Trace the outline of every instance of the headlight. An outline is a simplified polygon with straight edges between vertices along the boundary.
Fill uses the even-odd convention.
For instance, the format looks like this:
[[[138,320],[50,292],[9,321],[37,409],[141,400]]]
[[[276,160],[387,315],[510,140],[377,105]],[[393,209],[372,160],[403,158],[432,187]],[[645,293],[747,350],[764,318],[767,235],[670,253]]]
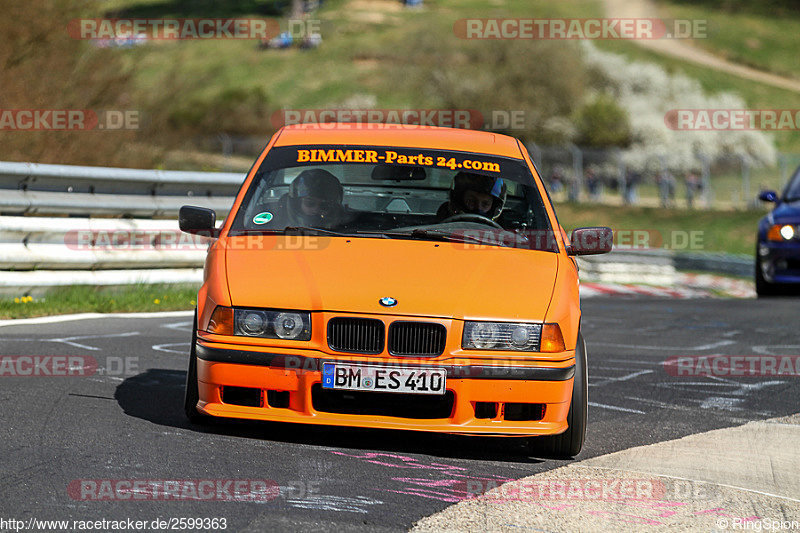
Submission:
[[[311,339],[311,324],[310,313],[293,311],[248,309],[236,308],[234,312],[234,320],[233,335],[269,338],[306,341]]]
[[[795,227],[791,225],[776,225],[771,226],[767,233],[767,240],[781,242],[791,240],[797,236],[797,231]]]
[[[462,348],[467,349],[513,351],[539,351],[540,345],[542,325],[538,324],[493,322],[475,322],[469,321],[465,323],[462,341]]]
[[[264,312],[256,311],[243,311],[237,318],[237,324],[240,331],[246,335],[255,336],[262,335],[265,331],[268,323]]]
[[[295,339],[300,336],[303,332],[304,327],[307,322],[304,321],[302,316],[298,313],[294,313],[282,312],[277,315],[274,322],[274,327],[276,335],[283,339]]]

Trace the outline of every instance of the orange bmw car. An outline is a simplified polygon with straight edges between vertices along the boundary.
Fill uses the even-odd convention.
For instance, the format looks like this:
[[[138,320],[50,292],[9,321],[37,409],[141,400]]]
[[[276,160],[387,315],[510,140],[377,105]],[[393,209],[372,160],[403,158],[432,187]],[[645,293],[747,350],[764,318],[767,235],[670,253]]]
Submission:
[[[610,228],[580,228],[567,238],[535,166],[524,146],[514,138],[486,132],[431,127],[365,124],[314,124],[284,127],[274,135],[249,172],[225,222],[216,230],[214,211],[185,205],[179,215],[182,231],[213,236],[200,289],[185,391],[185,412],[193,423],[220,417],[342,426],[527,437],[532,450],[563,456],[577,455],[584,441],[587,411],[587,360],[582,334],[575,255],[602,253],[612,249]]]

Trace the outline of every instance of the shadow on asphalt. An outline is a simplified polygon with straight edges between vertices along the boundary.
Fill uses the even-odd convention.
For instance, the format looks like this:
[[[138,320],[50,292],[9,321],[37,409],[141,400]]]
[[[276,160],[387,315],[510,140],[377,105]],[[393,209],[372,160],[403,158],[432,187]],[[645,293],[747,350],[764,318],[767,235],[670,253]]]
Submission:
[[[128,378],[117,387],[114,396],[119,405],[127,415],[145,420],[159,425],[185,429],[205,433],[276,442],[390,452],[417,453],[446,458],[470,459],[535,464],[543,461],[525,455],[520,439],[506,438],[471,437],[421,432],[319,426],[306,424],[293,424],[225,419],[219,419],[208,425],[196,425],[188,423],[183,412],[183,400],[186,372],[166,369],[150,369],[145,372]]]

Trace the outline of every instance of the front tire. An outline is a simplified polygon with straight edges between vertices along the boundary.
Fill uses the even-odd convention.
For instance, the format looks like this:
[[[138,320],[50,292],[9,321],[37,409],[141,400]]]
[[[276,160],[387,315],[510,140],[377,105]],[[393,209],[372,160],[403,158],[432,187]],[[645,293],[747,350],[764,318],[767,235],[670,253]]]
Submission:
[[[588,385],[587,354],[584,339],[579,331],[576,347],[576,362],[572,396],[567,419],[568,428],[565,432],[558,435],[528,438],[528,451],[533,454],[541,454],[558,458],[570,458],[576,456],[581,450],[584,442],[587,423],[588,403]]]
[[[199,395],[197,369],[197,356],[196,351],[197,329],[197,311],[195,309],[188,367],[185,386],[184,403],[184,411],[186,416],[190,423],[201,425],[209,422],[212,418],[207,415],[200,413],[197,409],[197,404],[199,400]]]
[[[755,287],[758,298],[775,296],[779,294],[779,289],[776,284],[768,282],[763,276],[763,272],[760,259],[758,253],[758,249],[756,250],[755,269]]]

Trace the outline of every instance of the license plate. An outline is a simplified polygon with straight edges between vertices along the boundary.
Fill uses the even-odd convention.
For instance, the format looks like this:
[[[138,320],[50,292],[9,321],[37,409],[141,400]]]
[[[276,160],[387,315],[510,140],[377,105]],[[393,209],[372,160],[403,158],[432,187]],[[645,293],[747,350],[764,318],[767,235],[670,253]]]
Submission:
[[[411,368],[355,365],[339,363],[323,363],[322,387],[326,389],[333,389],[424,394],[445,394],[446,374],[445,369],[427,368]]]

